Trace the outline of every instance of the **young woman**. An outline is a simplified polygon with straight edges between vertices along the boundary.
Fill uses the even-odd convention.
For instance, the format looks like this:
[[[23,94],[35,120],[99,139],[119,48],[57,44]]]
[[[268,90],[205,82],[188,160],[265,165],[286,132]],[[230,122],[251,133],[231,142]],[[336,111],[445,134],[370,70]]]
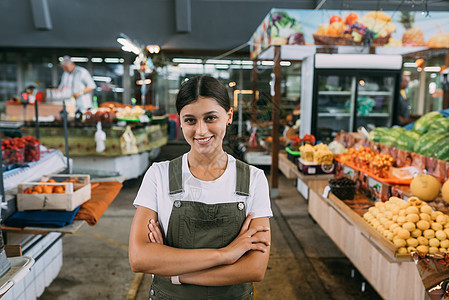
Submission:
[[[174,160],[153,164],[146,173],[134,203],[137,208],[132,224],[129,245],[129,260],[133,271],[154,274],[149,299],[253,299],[253,282],[263,280],[268,263],[271,237],[269,219],[272,215],[270,205],[268,184],[263,171],[237,160],[223,150],[223,141],[227,126],[231,125],[233,113],[226,87],[213,77],[203,76],[191,79],[181,86],[176,102],[184,137],[191,147],[189,152]]]

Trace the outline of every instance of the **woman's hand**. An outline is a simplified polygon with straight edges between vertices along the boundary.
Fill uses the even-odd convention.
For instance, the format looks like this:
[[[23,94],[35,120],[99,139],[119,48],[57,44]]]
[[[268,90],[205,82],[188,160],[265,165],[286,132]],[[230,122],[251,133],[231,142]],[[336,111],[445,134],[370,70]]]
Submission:
[[[164,244],[163,240],[163,236],[161,231],[160,228],[159,222],[154,220],[155,219],[151,219],[148,224],[149,234],[148,232],[148,237],[151,243],[156,243],[163,245]]]
[[[238,236],[227,246],[221,249],[222,250],[227,264],[232,264],[236,262],[242,256],[247,252],[251,250],[261,251],[265,253],[270,243],[265,237],[257,236],[256,237],[256,233],[270,231],[269,227],[259,226],[254,227],[250,229],[250,224],[252,219],[253,213],[251,212],[247,217],[242,226],[242,228]]]

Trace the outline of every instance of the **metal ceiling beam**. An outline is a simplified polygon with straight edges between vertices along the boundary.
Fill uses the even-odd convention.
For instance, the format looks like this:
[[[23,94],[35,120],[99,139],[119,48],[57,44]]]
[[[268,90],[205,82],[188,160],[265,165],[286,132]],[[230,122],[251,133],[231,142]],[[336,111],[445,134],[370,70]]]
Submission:
[[[37,29],[42,30],[51,30],[52,28],[52,24],[48,5],[47,0],[30,0],[31,4],[31,8],[33,17],[34,25]]]

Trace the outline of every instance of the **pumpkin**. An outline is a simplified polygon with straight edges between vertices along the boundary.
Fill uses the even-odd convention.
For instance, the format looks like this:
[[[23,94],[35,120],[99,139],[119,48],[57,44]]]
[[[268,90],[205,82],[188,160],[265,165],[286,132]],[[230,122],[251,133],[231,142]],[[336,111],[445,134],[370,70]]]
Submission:
[[[413,195],[425,201],[433,201],[439,194],[441,187],[441,183],[434,177],[430,175],[426,174],[420,174],[413,179],[410,185],[410,189]]]
[[[442,195],[443,199],[447,202],[449,202],[449,180],[448,180],[443,184],[442,191]]]

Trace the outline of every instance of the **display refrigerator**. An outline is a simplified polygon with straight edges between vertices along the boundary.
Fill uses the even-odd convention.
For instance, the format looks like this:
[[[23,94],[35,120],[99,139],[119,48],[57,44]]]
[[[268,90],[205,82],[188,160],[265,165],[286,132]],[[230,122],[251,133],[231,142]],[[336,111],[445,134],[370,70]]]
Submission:
[[[397,123],[397,116],[402,63],[402,55],[348,54],[316,54],[303,60],[302,69],[301,109],[300,136],[307,134],[314,134],[317,140],[330,143],[339,131],[353,132],[362,126],[368,129],[381,126],[390,127]]]

